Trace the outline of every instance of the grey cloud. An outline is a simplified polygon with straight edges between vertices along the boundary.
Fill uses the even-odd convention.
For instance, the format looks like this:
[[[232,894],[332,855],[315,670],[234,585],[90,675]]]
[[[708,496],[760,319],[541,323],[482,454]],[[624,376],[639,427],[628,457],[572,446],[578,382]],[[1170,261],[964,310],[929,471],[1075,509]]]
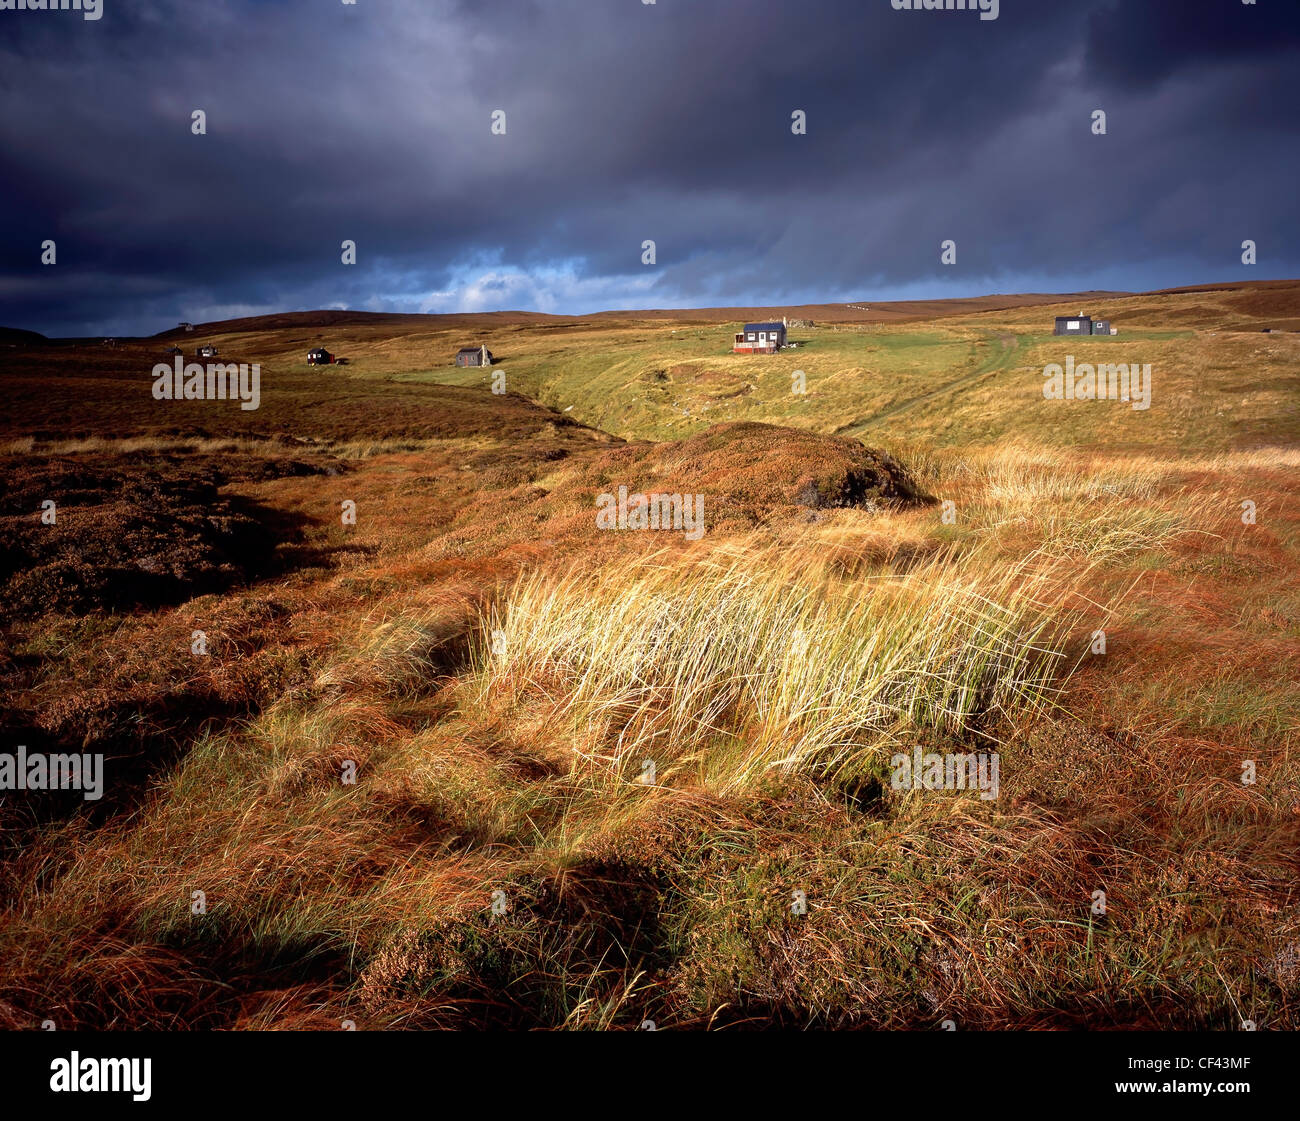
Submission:
[[[569,262],[574,312],[644,297],[649,304],[800,302],[928,285],[1016,288],[1046,277],[1078,290],[1131,265],[1132,288],[1220,279],[1239,274],[1233,247],[1249,235],[1261,242],[1261,276],[1296,275],[1300,251],[1291,205],[1298,167],[1292,111],[1300,81],[1300,14],[1261,4],[1225,32],[1222,4],[1003,3],[996,22],[962,12],[893,12],[887,0],[659,0],[364,4],[262,3],[117,5],[107,0],[104,20],[89,24],[50,13],[0,13],[0,133],[0,170],[8,201],[0,217],[0,322],[60,333],[150,331],[214,307],[411,306],[474,281],[476,260],[498,274],[533,273],[531,282],[501,282],[503,294],[545,299],[544,269]],[[643,238],[657,241],[659,260],[650,286],[638,259]],[[42,269],[38,245],[47,236],[59,242],[59,265]],[[937,242],[958,240],[959,266],[941,270]],[[1088,115],[1099,106],[1109,113],[1109,136],[1091,136]],[[208,136],[189,134],[191,109],[208,112]],[[359,265],[338,263],[343,238],[358,242]],[[791,110],[808,111],[808,135],[790,135]],[[507,111],[507,136],[489,135],[489,113]]]

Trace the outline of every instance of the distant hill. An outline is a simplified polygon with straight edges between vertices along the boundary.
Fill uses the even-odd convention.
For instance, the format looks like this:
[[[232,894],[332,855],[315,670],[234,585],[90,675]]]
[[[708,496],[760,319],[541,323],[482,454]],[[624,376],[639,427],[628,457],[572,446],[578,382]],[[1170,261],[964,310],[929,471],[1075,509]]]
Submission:
[[[45,336],[37,332],[16,328],[0,327],[0,345],[19,345],[26,346],[39,345],[49,341]]]
[[[582,315],[560,315],[528,311],[503,311],[435,314],[387,313],[332,309],[303,310],[195,324],[193,334],[207,335],[292,329],[358,327],[443,330],[465,329],[480,332],[507,326],[556,326],[643,321],[709,323],[779,319],[783,316],[823,323],[878,323],[915,321],[1037,306],[1074,305],[1084,308],[1104,300],[1200,293],[1243,293],[1247,298],[1232,301],[1239,311],[1257,310],[1256,315],[1300,314],[1300,306],[1295,306],[1299,282],[1285,279],[1204,284],[1144,293],[1102,290],[1067,293],[1012,293],[963,298],[910,301],[870,301],[785,305],[610,310]],[[151,337],[169,341],[191,334],[176,326]],[[1279,299],[1287,304],[1285,309],[1278,307]]]
[[[641,311],[613,311],[596,313],[583,319],[646,319],[695,322],[779,320],[783,316],[823,323],[855,323],[902,322],[1072,301],[1090,301],[1127,296],[1132,293],[1095,291],[1069,294],[1013,294],[921,301],[830,303],[806,305],[778,305],[763,307],[722,307],[691,309],[660,309]]]
[[[289,311],[194,324],[192,333],[176,326],[149,336],[118,336],[118,342],[153,340],[173,341],[184,337],[293,329],[379,328],[390,327],[400,330],[464,330],[478,334],[501,327],[602,325],[623,322],[675,322],[687,324],[768,320],[786,317],[830,324],[905,322],[1040,306],[1077,304],[1082,309],[1103,300],[1208,293],[1242,293],[1232,304],[1237,311],[1264,317],[1300,315],[1300,280],[1279,279],[1194,285],[1142,293],[1102,290],[1067,293],[1010,293],[961,298],[905,301],[859,301],[833,303],[610,310],[580,315],[564,315],[520,310],[427,314],[328,309]],[[50,338],[38,332],[12,327],[0,327],[0,346],[100,342],[99,336],[79,338]]]
[[[524,311],[507,311],[443,314],[381,313],[332,309],[280,313],[195,324],[193,332],[188,332],[178,326],[156,334],[151,338],[168,339],[195,334],[215,334],[287,329],[388,326],[399,327],[452,327],[475,324],[487,326],[538,322],[579,318]]]
[[[873,322],[914,320],[1065,302],[1129,296],[1133,293],[1099,291],[1067,294],[1038,293],[997,295],[952,299],[849,304],[772,305],[763,307],[728,307],[612,310],[581,315],[560,315],[527,311],[504,311],[438,314],[386,313],[331,309],[285,312],[197,324],[191,333],[177,327],[155,334],[152,338],[168,340],[193,334],[210,335],[288,329],[359,327],[379,327],[444,329],[467,328],[489,329],[502,326],[593,323],[625,321],[660,321],[705,322],[776,319],[784,316],[826,322]]]

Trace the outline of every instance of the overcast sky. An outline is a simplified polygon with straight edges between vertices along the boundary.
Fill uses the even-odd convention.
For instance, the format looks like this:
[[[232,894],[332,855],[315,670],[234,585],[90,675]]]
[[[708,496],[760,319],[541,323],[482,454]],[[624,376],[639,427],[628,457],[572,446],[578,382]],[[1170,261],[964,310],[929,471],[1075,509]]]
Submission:
[[[622,308],[789,304],[1108,288],[1136,290],[1228,280],[1300,277],[1300,3],[1294,0],[1001,0],[996,20],[965,11],[894,11],[890,0],[230,0],[105,0],[98,21],[74,12],[0,10],[0,324],[59,334],[148,334],[176,323],[318,307],[427,312],[520,309],[573,313]],[[1241,242],[1257,242],[1258,265],[1243,266]],[[943,240],[956,242],[956,264],[940,264]],[[343,240],[356,241],[357,264],[341,263]],[[192,133],[193,110],[206,112],[206,136]],[[45,240],[56,242],[57,264],[40,263]],[[1106,135],[1092,133],[1094,109],[1106,111]],[[806,135],[792,133],[793,111],[806,112]],[[505,135],[492,134],[493,111],[505,111]],[[646,239],[656,242],[656,264],[641,263]]]

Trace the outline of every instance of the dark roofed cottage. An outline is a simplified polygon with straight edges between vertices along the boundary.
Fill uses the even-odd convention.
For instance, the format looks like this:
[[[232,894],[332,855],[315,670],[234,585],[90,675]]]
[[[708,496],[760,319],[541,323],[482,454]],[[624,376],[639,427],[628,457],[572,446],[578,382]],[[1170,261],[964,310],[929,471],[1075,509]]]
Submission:
[[[1092,335],[1092,320],[1090,316],[1081,314],[1077,316],[1057,316],[1055,320],[1054,335]]]
[[[494,360],[492,354],[484,344],[477,347],[463,347],[457,353],[455,361],[456,366],[491,366]]]
[[[746,323],[743,332],[736,333],[732,352],[749,354],[760,353],[771,354],[786,345],[786,326],[780,322]]]

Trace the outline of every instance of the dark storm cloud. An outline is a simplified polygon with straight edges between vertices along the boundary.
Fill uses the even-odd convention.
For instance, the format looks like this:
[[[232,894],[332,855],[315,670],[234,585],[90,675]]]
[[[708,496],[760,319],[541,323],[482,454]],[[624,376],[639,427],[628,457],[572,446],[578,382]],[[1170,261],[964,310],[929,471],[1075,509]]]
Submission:
[[[177,321],[319,306],[424,311],[526,306],[561,311],[1054,289],[1149,286],[1300,273],[1300,246],[1293,215],[1300,14],[1275,3],[1002,0],[997,21],[969,12],[894,12],[888,0],[658,0],[529,0],[185,3],[104,1],[103,19],[86,23],[75,12],[0,12],[0,249],[0,322],[57,332],[116,333],[161,329]],[[1260,243],[1258,271],[1240,266],[1240,242]],[[939,241],[957,241],[958,265],[940,266]],[[58,265],[38,264],[44,239],[58,242]],[[1090,134],[1091,112],[1108,112],[1108,136]],[[190,112],[205,109],[209,134],[191,135]],[[340,264],[342,240],[357,241],[359,264]],[[808,112],[807,136],[790,134],[792,110]],[[490,135],[492,110],[507,111],[507,135]],[[641,266],[643,240],[657,242],[658,264]]]
[[[1247,4],[1232,0],[1145,0],[1141,3],[1112,0],[1090,17],[1087,40],[1090,61],[1105,79],[1123,86],[1148,87],[1184,70],[1212,68],[1239,60],[1258,62],[1294,54],[1300,44],[1300,5],[1265,1]]]

